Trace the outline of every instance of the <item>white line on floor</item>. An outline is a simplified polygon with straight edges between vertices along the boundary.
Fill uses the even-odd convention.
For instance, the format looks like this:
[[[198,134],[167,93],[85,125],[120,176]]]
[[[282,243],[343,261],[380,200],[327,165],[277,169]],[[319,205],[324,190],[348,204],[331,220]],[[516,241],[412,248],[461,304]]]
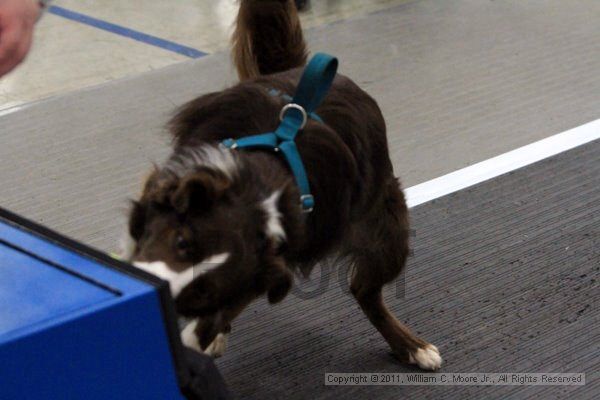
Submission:
[[[600,119],[552,136],[464,168],[431,180],[405,189],[408,207],[413,207],[493,178],[587,143],[600,138]]]

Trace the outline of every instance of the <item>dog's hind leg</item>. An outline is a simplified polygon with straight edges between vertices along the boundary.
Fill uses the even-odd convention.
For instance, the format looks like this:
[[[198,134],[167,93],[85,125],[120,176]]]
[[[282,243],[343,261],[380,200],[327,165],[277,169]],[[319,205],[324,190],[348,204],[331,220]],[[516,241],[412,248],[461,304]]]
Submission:
[[[441,366],[442,359],[437,348],[416,336],[391,313],[383,302],[382,287],[398,276],[405,264],[409,251],[409,231],[408,214],[403,195],[396,181],[392,180],[387,186],[385,196],[375,208],[371,216],[355,226],[351,241],[352,248],[350,250],[354,263],[354,269],[350,288],[359,305],[370,321],[381,334],[401,361],[416,364],[422,369],[435,370]]]

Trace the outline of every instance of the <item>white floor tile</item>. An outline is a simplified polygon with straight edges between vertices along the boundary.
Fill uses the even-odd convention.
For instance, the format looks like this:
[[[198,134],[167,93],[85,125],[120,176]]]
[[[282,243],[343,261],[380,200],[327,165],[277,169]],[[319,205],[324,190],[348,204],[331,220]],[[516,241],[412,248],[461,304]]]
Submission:
[[[0,79],[0,111],[54,95],[137,74],[187,60],[185,56],[93,27],[47,13],[37,25],[34,45],[27,60],[16,70]],[[227,50],[230,32],[237,10],[237,0],[180,0],[176,1],[136,0],[125,1],[117,0],[57,0],[52,4],[61,7],[209,53]],[[312,0],[311,7],[301,14],[306,29],[316,26],[363,15],[409,1],[405,0]]]

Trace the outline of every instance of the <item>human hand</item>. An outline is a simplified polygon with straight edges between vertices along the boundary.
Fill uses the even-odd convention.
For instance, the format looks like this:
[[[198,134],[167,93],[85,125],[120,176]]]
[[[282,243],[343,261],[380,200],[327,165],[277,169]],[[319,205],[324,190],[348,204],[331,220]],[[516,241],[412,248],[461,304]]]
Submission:
[[[37,0],[0,0],[0,77],[9,72],[21,62],[26,57],[31,45],[33,34],[33,29],[36,22],[41,11],[41,7]]]

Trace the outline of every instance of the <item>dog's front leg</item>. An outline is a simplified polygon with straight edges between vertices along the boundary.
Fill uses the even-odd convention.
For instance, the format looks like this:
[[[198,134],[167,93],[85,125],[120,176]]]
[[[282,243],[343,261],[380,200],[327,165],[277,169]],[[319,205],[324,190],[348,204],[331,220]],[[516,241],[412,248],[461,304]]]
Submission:
[[[181,291],[176,300],[177,311],[182,315],[193,319],[184,330],[182,337],[184,344],[198,351],[203,351],[216,356],[222,355],[230,329],[231,323],[252,301],[266,293],[270,303],[276,303],[282,300],[287,294],[292,286],[293,276],[286,266],[281,257],[269,257],[264,260],[258,274],[245,277],[241,280],[241,284],[233,285],[230,279],[230,270],[214,270],[195,279]]]
[[[188,347],[216,358],[223,355],[226,347],[228,336],[231,331],[231,323],[236,316],[253,300],[247,298],[246,301],[242,301],[236,305],[231,305],[211,315],[194,318],[188,323],[181,333],[182,343]]]
[[[214,313],[210,315],[206,315],[201,318],[193,318],[186,326],[181,333],[181,338],[184,345],[199,352],[203,352],[214,357],[220,357],[224,352],[226,347],[227,337],[231,329],[229,323],[223,322],[222,316],[229,313]],[[159,261],[150,263],[144,262],[136,262],[135,265],[139,268],[151,273],[169,282],[171,292],[173,297],[177,298],[184,287],[190,284],[197,277],[195,272],[192,268],[179,272],[170,269],[165,263]],[[196,299],[191,301],[189,291],[187,297],[189,305],[193,304],[199,307],[199,302],[207,304],[217,300],[211,296],[202,296],[207,294],[207,290],[203,290],[196,284],[196,290],[190,295]],[[206,310],[206,306],[201,308]]]
[[[207,275],[198,278],[182,291],[176,300],[177,312],[191,320],[181,333],[183,343],[194,350],[208,354],[214,357],[218,357],[222,355],[225,349],[228,335],[231,330],[231,323],[256,296],[251,292],[239,292],[234,295],[223,296],[224,290],[218,290],[219,285],[212,280],[213,276]]]

